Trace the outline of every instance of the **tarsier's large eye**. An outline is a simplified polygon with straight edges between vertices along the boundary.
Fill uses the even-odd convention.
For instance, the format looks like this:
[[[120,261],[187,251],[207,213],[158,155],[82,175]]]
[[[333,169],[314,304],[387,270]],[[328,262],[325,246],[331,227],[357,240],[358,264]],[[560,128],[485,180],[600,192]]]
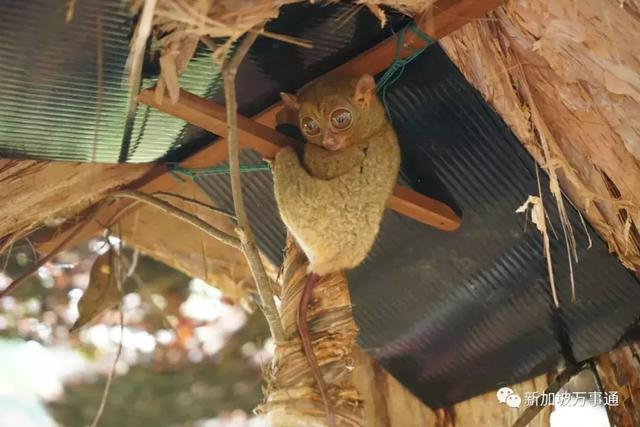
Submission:
[[[331,115],[331,122],[333,127],[339,130],[343,130],[349,128],[352,122],[352,115],[350,111],[343,108],[339,108],[334,111]]]
[[[320,128],[317,122],[313,119],[309,117],[304,117],[301,121],[301,126],[303,131],[306,135],[313,136],[319,134],[320,130]]]

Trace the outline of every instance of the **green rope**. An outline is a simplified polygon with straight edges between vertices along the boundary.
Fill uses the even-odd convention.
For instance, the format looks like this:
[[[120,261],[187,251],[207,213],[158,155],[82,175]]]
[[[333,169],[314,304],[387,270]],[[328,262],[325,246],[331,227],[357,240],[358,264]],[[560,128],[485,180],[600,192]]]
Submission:
[[[386,91],[389,86],[397,81],[403,75],[406,65],[415,59],[430,46],[435,42],[418,28],[413,21],[400,31],[397,36],[396,50],[396,54],[390,66],[379,79],[377,83],[377,90],[381,95],[382,101],[388,118],[391,120],[391,116],[386,97]],[[405,34],[408,29],[421,39],[427,42],[425,46],[413,52],[405,58],[401,58],[401,54],[404,44]]]
[[[169,163],[167,164],[169,172],[180,181],[186,182],[185,177],[193,180],[200,176],[220,175],[229,174],[230,170],[228,165],[199,168],[186,168],[176,164]],[[263,163],[251,164],[246,164],[240,165],[240,173],[247,173],[261,171],[270,170],[270,165],[264,161]]]

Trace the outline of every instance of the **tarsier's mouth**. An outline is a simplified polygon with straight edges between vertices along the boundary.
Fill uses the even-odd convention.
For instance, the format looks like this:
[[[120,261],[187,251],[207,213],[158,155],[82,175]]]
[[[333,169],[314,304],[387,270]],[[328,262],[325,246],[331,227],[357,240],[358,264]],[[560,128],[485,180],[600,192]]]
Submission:
[[[338,141],[327,141],[323,143],[324,148],[331,151],[336,151],[341,149],[342,147],[342,143]]]

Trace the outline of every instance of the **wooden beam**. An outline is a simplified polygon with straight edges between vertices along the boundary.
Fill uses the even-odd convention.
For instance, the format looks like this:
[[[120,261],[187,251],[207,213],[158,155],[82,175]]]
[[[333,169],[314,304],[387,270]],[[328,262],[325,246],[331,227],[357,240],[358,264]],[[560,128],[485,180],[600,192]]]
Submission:
[[[406,187],[396,186],[387,207],[392,209],[399,213],[444,231],[455,231],[461,225],[461,220],[453,211],[449,206],[439,201],[412,190]]]
[[[226,128],[226,123],[224,107],[185,91],[181,91],[180,99],[173,104],[167,94],[160,102],[156,101],[153,90],[147,88],[138,97],[138,101],[156,108],[166,113],[184,120],[212,132],[222,133]],[[388,206],[400,213],[413,219],[442,230],[451,231],[457,229],[460,224],[460,220],[450,207],[443,203],[407,188],[396,187]],[[264,125],[245,117],[238,115],[238,132],[239,140],[244,148],[250,148],[255,150],[265,157],[273,158],[278,150],[284,146],[294,145],[296,141]]]
[[[469,22],[483,17],[500,5],[505,0],[439,0],[433,4],[431,8],[415,19],[417,28],[428,36],[431,40],[436,41],[444,37]],[[357,75],[366,74],[375,75],[387,69],[395,58],[396,54],[397,38],[392,36],[333,70],[332,72]],[[405,58],[417,50],[426,46],[428,42],[408,30],[404,39],[404,46],[400,53],[401,58]]]
[[[217,104],[181,89],[179,100],[173,104],[167,94],[158,102],[152,89],[145,89],[137,97],[138,102],[148,105],[172,116],[177,117],[189,123],[218,135],[225,135],[227,131],[225,106]],[[238,115],[237,122],[238,139],[242,148],[252,148],[263,154],[272,157],[279,148],[292,144],[293,140],[269,127],[242,115]],[[199,153],[193,157],[202,157]]]

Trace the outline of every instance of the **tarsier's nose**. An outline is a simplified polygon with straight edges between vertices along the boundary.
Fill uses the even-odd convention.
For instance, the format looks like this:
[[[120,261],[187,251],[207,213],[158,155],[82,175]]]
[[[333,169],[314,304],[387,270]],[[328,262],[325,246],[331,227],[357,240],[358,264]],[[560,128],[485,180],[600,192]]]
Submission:
[[[334,135],[329,134],[324,137],[323,142],[323,146],[327,149],[333,151],[339,150],[340,149],[342,144],[341,143]]]

